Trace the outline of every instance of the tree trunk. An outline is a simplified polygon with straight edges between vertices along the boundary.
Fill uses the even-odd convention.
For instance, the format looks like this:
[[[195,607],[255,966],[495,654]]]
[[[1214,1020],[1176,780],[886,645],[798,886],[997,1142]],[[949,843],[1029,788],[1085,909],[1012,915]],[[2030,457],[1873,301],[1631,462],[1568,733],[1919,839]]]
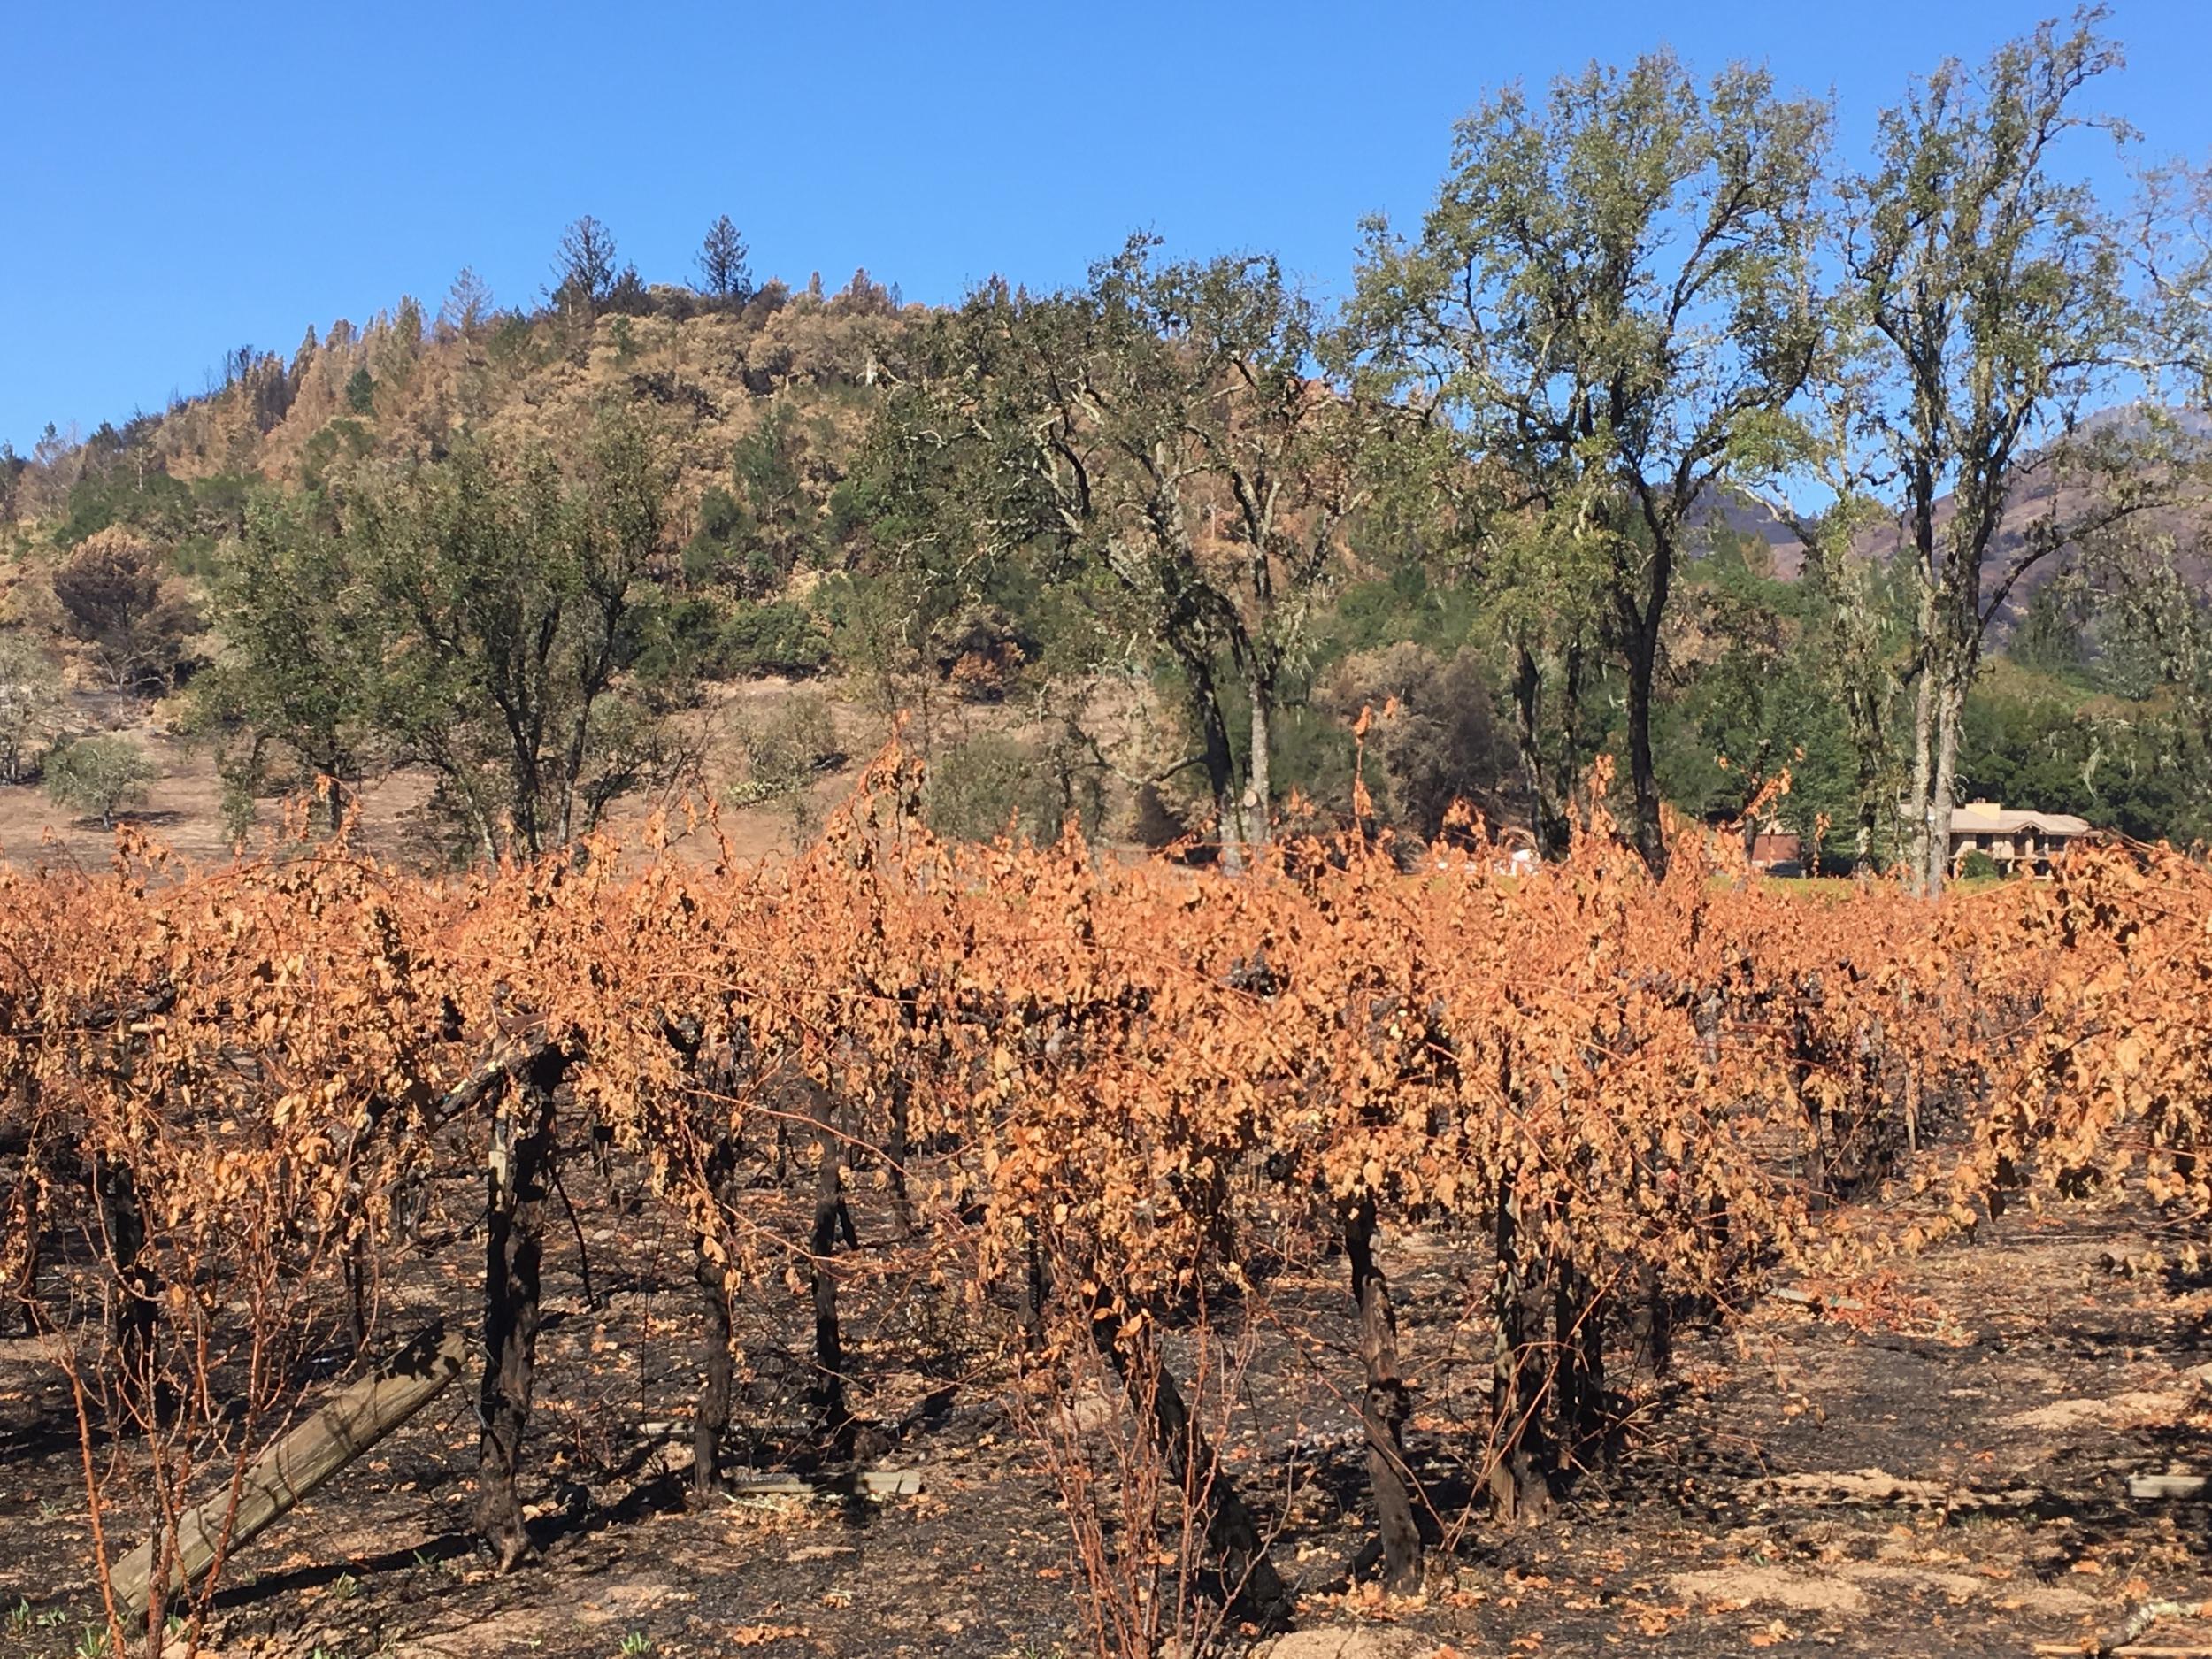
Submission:
[[[573,723],[570,741],[562,757],[560,770],[560,789],[556,827],[558,846],[568,847],[573,840],[575,801],[586,752],[587,726],[593,699],[587,695]]]
[[[1271,677],[1256,673],[1249,677],[1250,710],[1249,749],[1246,785],[1242,793],[1240,834],[1248,856],[1269,844],[1271,833],[1271,734],[1276,693]]]
[[[1934,691],[1934,751],[1928,805],[1929,841],[1924,889],[1932,896],[1939,891],[1950,872],[1950,820],[1952,815],[1960,726],[1965,692],[1964,679],[1947,676]]]
[[[1196,1509],[1208,1540],[1222,1562],[1233,1598],[1242,1597],[1263,1628],[1279,1629],[1288,1625],[1293,1601],[1273,1563],[1266,1540],[1201,1429],[1191,1419],[1186,1403],[1156,1344],[1147,1341],[1141,1354],[1132,1355],[1122,1346],[1120,1318],[1109,1312],[1089,1321],[1096,1345],[1117,1373],[1141,1420],[1147,1422],[1170,1476]]]
[[[1668,855],[1661,818],[1661,805],[1651,742],[1651,725],[1658,644],[1656,628],[1639,622],[1632,631],[1629,643],[1626,710],[1627,743],[1632,795],[1634,841],[1643,861],[1655,878],[1664,878]]]
[[[839,1133],[833,1104],[826,1091],[818,1091],[815,1097],[818,1155],[818,1171],[810,1248],[817,1369],[816,1403],[826,1431],[841,1440],[850,1426],[845,1385],[836,1279],[830,1262],[841,1231],[849,1244],[857,1242],[842,1189],[843,1141]]]
[[[1179,653],[1189,679],[1193,714],[1199,729],[1202,762],[1215,810],[1221,863],[1233,872],[1243,868],[1240,815],[1233,748],[1210,663],[1199,652]]]
[[[1915,893],[1926,894],[1933,838],[1932,819],[1935,740],[1935,660],[1927,631],[1933,626],[1932,604],[1924,597],[1916,622],[1923,633],[1915,695],[1913,759],[1907,808],[1909,836],[1906,853],[1910,862],[1910,885]]]
[[[554,1119],[554,1093],[568,1064],[562,1051],[550,1048],[535,1059],[502,1102],[495,1118],[488,1176],[486,1305],[476,1522],[496,1555],[503,1573],[533,1553],[517,1487],[520,1450],[530,1409],[539,1318],[543,1224]]]
[[[1516,648],[1513,692],[1517,745],[1525,786],[1529,794],[1529,828],[1532,844],[1541,856],[1548,854],[1544,812],[1543,766],[1537,741],[1540,718],[1540,673],[1535,657],[1524,644]]]
[[[1562,742],[1560,764],[1554,769],[1553,795],[1560,819],[1559,846],[1563,854],[1571,837],[1578,808],[1580,826],[1588,827],[1586,781],[1581,772],[1585,750],[1581,718],[1581,695],[1585,666],[1585,651],[1579,640],[1570,643],[1562,655],[1562,680],[1559,702]]]
[[[1367,1465],[1383,1548],[1386,1586],[1395,1594],[1413,1594],[1421,1586],[1423,1545],[1414,1507],[1411,1477],[1403,1451],[1402,1425],[1410,1414],[1410,1393],[1399,1371],[1395,1321],[1387,1281],[1375,1257],[1376,1212],[1371,1197],[1358,1202],[1345,1217],[1343,1238],[1350,1268],[1352,1296],[1357,1310],[1364,1379],[1360,1413],[1367,1442]]]
[[[1542,681],[1540,660],[1525,644],[1516,646],[1513,692],[1516,719],[1516,739],[1525,784],[1530,795],[1530,830],[1533,847],[1540,857],[1551,858],[1563,854],[1567,841],[1565,816],[1552,800],[1555,787],[1547,772],[1542,747]]]

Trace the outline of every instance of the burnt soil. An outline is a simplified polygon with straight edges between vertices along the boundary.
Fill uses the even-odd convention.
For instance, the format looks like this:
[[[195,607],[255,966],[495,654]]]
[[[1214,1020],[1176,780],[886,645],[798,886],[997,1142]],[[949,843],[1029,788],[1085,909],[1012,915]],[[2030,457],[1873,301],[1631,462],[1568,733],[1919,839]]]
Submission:
[[[2212,1515],[2203,1502],[2129,1499],[2131,1472],[2212,1470],[2212,1281],[2147,1258],[2179,1248],[2144,1215],[2013,1216],[1977,1240],[1682,1332],[1672,1378],[1637,1385],[1634,1425],[1615,1466],[1586,1475],[1540,1519],[1455,1525],[1422,1597],[1388,1601],[1350,1571],[1371,1532],[1348,1396],[1358,1372],[1335,1263],[1271,1286],[1275,1313],[1294,1307],[1308,1341],[1258,1347],[1225,1460],[1271,1526],[1305,1628],[1360,1628],[1376,1654],[2013,1654],[2113,1629],[2143,1600],[2212,1596]],[[921,1492],[875,1500],[744,1494],[689,1503],[687,1412],[702,1371],[686,1241],[653,1215],[579,1203],[597,1307],[584,1301],[577,1235],[557,1214],[548,1233],[547,1317],[525,1478],[543,1558],[501,1577],[467,1529],[477,1430],[468,1379],[244,1550],[215,1601],[207,1650],[229,1655],[1046,1655],[1091,1652],[1067,1524],[1052,1477],[1002,1375],[979,1365],[957,1284],[918,1297],[860,1213],[862,1248],[841,1257],[856,1403],[871,1464],[918,1471]],[[70,1397],[27,1338],[0,1343],[0,1654],[73,1654],[97,1608]],[[1441,1493],[1453,1485],[1448,1451],[1479,1409],[1484,1333],[1463,1317],[1480,1263],[1455,1246],[1413,1236],[1386,1241],[1418,1402],[1409,1444]],[[810,1308],[797,1276],[767,1275],[740,1311],[745,1363],[731,1459],[804,1463],[803,1419]],[[387,1348],[442,1309],[471,1309],[479,1248],[456,1226],[386,1287],[380,1328]],[[2165,1622],[2150,1640],[2212,1644],[2212,1628]]]

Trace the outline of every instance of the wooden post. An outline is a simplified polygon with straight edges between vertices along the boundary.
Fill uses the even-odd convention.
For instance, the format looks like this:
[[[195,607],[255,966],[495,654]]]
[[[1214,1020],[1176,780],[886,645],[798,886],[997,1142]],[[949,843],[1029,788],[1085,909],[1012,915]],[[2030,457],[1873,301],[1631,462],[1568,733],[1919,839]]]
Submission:
[[[219,1551],[227,1557],[434,1399],[462,1371],[466,1346],[462,1333],[445,1332],[442,1320],[419,1335],[394,1360],[347,1386],[307,1420],[297,1425],[261,1455],[243,1475],[234,1514],[227,1491],[185,1513],[178,1523],[173,1549],[163,1550],[158,1534],[136,1548],[112,1569],[111,1583],[118,1611],[133,1619],[145,1615],[158,1555],[169,1555],[168,1592],[180,1591],[210,1570]]]

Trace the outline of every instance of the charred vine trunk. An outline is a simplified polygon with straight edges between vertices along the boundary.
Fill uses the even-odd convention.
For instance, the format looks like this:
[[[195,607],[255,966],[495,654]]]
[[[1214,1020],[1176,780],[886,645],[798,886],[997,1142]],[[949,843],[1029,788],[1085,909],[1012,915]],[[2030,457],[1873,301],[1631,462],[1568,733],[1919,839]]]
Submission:
[[[1563,1474],[1582,1463],[1581,1448],[1603,1440],[1609,1429],[1606,1416],[1602,1296],[1586,1275],[1563,1262],[1555,1271],[1554,1339],[1557,1366],[1555,1440],[1557,1469]]]
[[[1495,1276],[1493,1290],[1494,1338],[1489,1485],[1494,1510],[1503,1519],[1540,1512],[1549,1505],[1549,1487],[1544,1475],[1542,1409],[1546,1392],[1540,1338],[1543,1310],[1540,1287],[1527,1272],[1522,1256],[1520,1202],[1512,1171],[1501,1175],[1496,1204],[1494,1246]]]
[[[723,1487],[722,1445],[730,1420],[733,1384],[733,1275],[726,1245],[702,1233],[695,1242],[695,1278],[701,1292],[705,1375],[694,1423],[694,1492],[701,1500],[710,1496]],[[726,1213],[734,1202],[735,1144],[726,1133],[718,1140],[708,1163],[707,1179],[716,1202]]]
[[[1124,1344],[1120,1317],[1104,1310],[1089,1322],[1097,1347],[1114,1371],[1162,1457],[1169,1476],[1196,1510],[1209,1543],[1220,1559],[1231,1598],[1242,1598],[1256,1622],[1271,1630],[1288,1625],[1293,1601],[1271,1559],[1269,1547],[1251,1512],[1201,1428],[1192,1419],[1181,1393],[1156,1344],[1141,1338],[1138,1344]]]
[[[127,1165],[103,1156],[95,1164],[102,1222],[115,1281],[115,1298],[110,1333],[116,1355],[119,1393],[124,1413],[150,1432],[157,1426],[160,1409],[157,1391],[155,1347],[158,1314],[158,1284],[151,1268],[142,1259],[147,1238],[135,1178]]]
[[[915,1213],[908,1181],[907,1166],[910,1150],[911,1083],[902,1071],[892,1078],[888,1090],[887,1126],[882,1148],[890,1201],[895,1237],[902,1243],[911,1239],[915,1232]],[[902,1025],[910,1033],[915,1024],[914,1000],[910,993],[902,997]]]
[[[810,1248],[817,1371],[814,1402],[825,1428],[841,1441],[850,1428],[839,1317],[837,1280],[830,1261],[841,1234],[851,1248],[858,1242],[843,1190],[844,1136],[841,1133],[834,1105],[826,1090],[815,1094],[814,1113],[818,1154],[816,1192]]]
[[[532,1400],[540,1303],[542,1240],[555,1114],[555,1094],[568,1062],[559,1049],[549,1048],[537,1056],[502,1102],[495,1116],[488,1171],[484,1370],[480,1395],[480,1425],[476,1523],[505,1571],[533,1553],[517,1486],[520,1451]]]
[[[1410,1415],[1410,1394],[1399,1369],[1395,1319],[1387,1281],[1375,1257],[1376,1213],[1371,1196],[1356,1202],[1344,1218],[1343,1239],[1350,1269],[1352,1295],[1357,1312],[1365,1382],[1360,1406],[1371,1487],[1376,1504],[1386,1586],[1405,1594],[1418,1590],[1422,1577],[1423,1545],[1415,1509],[1415,1486],[1403,1449],[1402,1425]]]
[[[47,1324],[38,1294],[44,1221],[40,1152],[35,1141],[27,1137],[10,1199],[5,1240],[0,1241],[5,1273],[5,1285],[0,1285],[0,1297],[20,1310],[23,1335],[37,1336]]]

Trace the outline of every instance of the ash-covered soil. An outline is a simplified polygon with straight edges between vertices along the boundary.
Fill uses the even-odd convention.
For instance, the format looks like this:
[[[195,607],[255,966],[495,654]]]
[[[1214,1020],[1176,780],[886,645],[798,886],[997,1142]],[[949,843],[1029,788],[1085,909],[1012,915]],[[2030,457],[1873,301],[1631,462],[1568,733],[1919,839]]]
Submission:
[[[2212,1467],[2212,1283],[2133,1258],[2176,1248],[2147,1217],[2021,1217],[1870,1280],[1812,1287],[1818,1301],[1770,1299],[1736,1321],[1684,1331],[1671,1379],[1638,1384],[1636,1417],[1617,1467],[1583,1477],[1548,1516],[1510,1525],[1450,1509],[1487,1377],[1481,1333],[1463,1316],[1482,1263],[1442,1241],[1401,1239],[1391,1251],[1409,1371],[1421,1386],[1409,1447],[1439,1495],[1443,1538],[1425,1596],[1389,1601],[1354,1571],[1371,1532],[1350,1396],[1359,1371],[1334,1263],[1272,1284],[1267,1317],[1304,1339],[1253,1341],[1224,1461],[1276,1535],[1275,1555],[1301,1596],[1297,1655],[2026,1654],[2033,1643],[2090,1640],[2147,1599],[2212,1596],[2212,1513],[2204,1502],[2131,1499],[2129,1474]],[[542,1560],[500,1577],[466,1526],[477,1434],[471,1386],[458,1386],[242,1553],[215,1601],[206,1646],[219,1655],[1046,1655],[1091,1652],[1078,1563],[1052,1469],[1003,1373],[979,1355],[956,1285],[941,1300],[878,1294],[895,1252],[871,1246],[841,1258],[864,1459],[918,1472],[920,1492],[876,1499],[743,1494],[692,1502],[685,1418],[699,1381],[698,1329],[685,1241],[648,1214],[611,1225],[587,1210],[582,1232],[599,1306],[584,1301],[576,1238],[558,1217],[548,1237],[547,1314],[526,1471]],[[69,1396],[27,1338],[0,1344],[0,1654],[72,1655],[96,1618],[80,1452]],[[748,1373],[732,1458],[800,1462],[810,1306],[796,1282],[773,1281],[740,1310]],[[445,1306],[468,1310],[477,1259],[465,1237],[419,1258],[386,1290],[381,1327],[394,1340]],[[2212,1643],[2212,1629],[2165,1622],[2148,1639],[2168,1647]]]

